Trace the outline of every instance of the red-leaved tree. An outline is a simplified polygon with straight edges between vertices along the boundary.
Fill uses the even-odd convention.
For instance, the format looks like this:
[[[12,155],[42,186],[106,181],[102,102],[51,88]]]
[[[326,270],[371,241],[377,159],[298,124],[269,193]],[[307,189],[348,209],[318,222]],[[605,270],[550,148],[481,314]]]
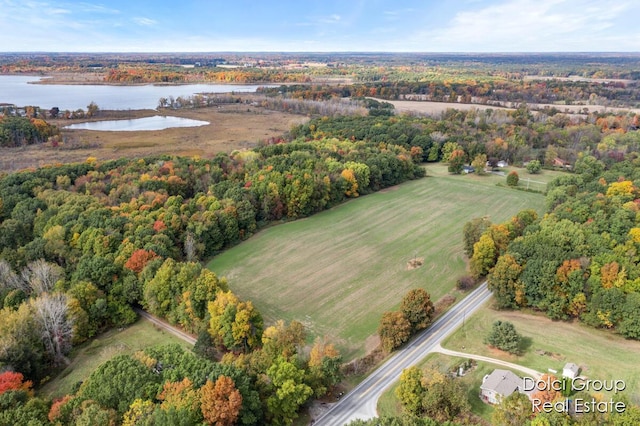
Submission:
[[[29,392],[31,391],[32,383],[31,381],[24,381],[24,377],[22,373],[10,371],[6,371],[0,374],[0,395],[8,391],[15,390],[24,390]]]

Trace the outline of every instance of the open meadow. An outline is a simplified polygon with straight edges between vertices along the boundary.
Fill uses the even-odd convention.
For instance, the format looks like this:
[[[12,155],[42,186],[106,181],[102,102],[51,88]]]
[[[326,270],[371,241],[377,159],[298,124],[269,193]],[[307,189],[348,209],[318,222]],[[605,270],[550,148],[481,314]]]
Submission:
[[[551,369],[561,372],[565,363],[572,362],[581,367],[581,375],[593,380],[623,380],[628,388],[621,394],[636,403],[640,403],[640,367],[637,362],[640,352],[640,342],[626,339],[609,331],[595,329],[577,322],[569,322],[553,321],[543,316],[519,311],[497,311],[488,306],[483,307],[469,319],[464,326],[443,342],[444,348],[497,358],[545,372]],[[516,329],[525,339],[525,350],[521,356],[516,356],[491,348],[484,344],[483,340],[496,320],[508,321],[514,324]]]
[[[462,248],[462,228],[465,222],[476,217],[487,216],[494,222],[505,221],[522,209],[531,208],[542,211],[545,198],[540,194],[519,191],[476,180],[474,176],[452,176],[443,174],[410,182],[353,200],[308,218],[267,228],[246,241],[214,257],[207,266],[218,274],[228,278],[230,287],[239,297],[253,301],[268,322],[280,319],[297,320],[305,324],[313,336],[328,336],[336,342],[347,360],[363,354],[376,345],[376,331],[381,314],[397,307],[403,295],[411,288],[422,287],[430,293],[434,301],[453,291],[457,278],[466,273],[466,262]],[[424,258],[423,267],[410,270],[407,263],[414,258]]]

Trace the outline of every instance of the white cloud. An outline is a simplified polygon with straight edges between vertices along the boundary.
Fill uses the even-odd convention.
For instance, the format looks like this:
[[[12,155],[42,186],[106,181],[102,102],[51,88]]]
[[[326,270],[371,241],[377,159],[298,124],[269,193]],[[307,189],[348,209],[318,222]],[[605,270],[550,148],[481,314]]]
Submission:
[[[414,36],[411,50],[434,51],[576,51],[613,50],[605,47],[618,38],[614,35],[606,33],[606,29],[611,29],[619,18],[629,11],[631,2],[563,0],[508,0],[482,8],[458,12],[446,27],[417,32]],[[633,50],[640,50],[640,36],[629,42]]]
[[[65,14],[70,14],[72,13],[71,10],[67,9],[58,8],[54,8],[52,9],[47,9],[46,12],[48,14],[56,15]]]
[[[108,14],[120,14],[121,12],[116,9],[109,8],[101,4],[83,3],[78,3],[78,9],[83,12],[95,13]]]
[[[144,26],[153,26],[159,23],[155,20],[149,18],[143,17],[136,17],[132,19],[132,20],[139,25]]]
[[[341,16],[337,14],[332,14],[332,15],[318,19],[318,22],[324,24],[336,24],[341,22]]]

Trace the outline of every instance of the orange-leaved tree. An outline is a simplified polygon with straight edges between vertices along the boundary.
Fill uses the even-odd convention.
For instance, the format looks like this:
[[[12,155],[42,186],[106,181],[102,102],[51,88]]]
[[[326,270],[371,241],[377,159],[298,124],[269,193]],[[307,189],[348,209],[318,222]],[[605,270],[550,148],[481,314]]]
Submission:
[[[200,398],[202,415],[208,424],[219,426],[230,426],[235,424],[242,406],[242,397],[240,393],[237,389],[233,380],[226,376],[220,375],[214,384],[210,379],[200,388]]]
[[[0,374],[0,395],[8,391],[15,390],[23,390],[31,393],[32,381],[24,381],[24,377],[22,373],[10,371],[6,371]]]

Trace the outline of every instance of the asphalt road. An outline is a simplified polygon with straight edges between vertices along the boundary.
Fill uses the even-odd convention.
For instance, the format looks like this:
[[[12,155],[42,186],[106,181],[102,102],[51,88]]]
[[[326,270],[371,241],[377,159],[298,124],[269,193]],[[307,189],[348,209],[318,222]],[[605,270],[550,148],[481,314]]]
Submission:
[[[439,346],[440,342],[462,324],[468,317],[491,297],[491,292],[487,289],[487,285],[484,283],[476,289],[437,320],[426,330],[405,347],[397,352],[380,367],[371,374],[325,413],[315,420],[314,425],[340,426],[348,423],[356,419],[369,419],[377,417],[377,401],[386,388],[398,380],[402,371],[406,368],[415,365],[429,353]]]

